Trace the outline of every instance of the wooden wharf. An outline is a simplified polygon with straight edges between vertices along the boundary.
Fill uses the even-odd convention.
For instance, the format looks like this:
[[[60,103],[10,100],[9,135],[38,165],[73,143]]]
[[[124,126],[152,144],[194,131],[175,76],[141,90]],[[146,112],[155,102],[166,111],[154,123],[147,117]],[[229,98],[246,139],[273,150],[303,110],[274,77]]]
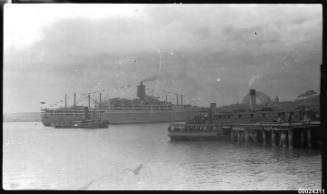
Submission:
[[[231,126],[231,131],[230,136],[232,142],[236,142],[240,144],[256,144],[276,146],[284,148],[292,149],[293,147],[310,148],[319,148],[322,143],[322,132],[319,121],[311,121],[311,122],[273,123],[263,123],[243,124],[239,124]]]

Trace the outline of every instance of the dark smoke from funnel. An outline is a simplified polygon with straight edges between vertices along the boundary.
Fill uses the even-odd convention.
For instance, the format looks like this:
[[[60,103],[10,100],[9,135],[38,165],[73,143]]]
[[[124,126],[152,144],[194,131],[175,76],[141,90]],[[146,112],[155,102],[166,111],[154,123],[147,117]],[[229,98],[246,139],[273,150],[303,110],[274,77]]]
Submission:
[[[160,76],[154,75],[156,76],[153,76],[146,78],[140,82],[147,82],[154,81],[160,78],[158,77]]]
[[[161,80],[168,79],[166,80],[177,77],[179,76],[175,76],[169,73],[160,73],[162,74],[158,75],[151,76],[142,80],[142,82],[150,82],[158,80]]]

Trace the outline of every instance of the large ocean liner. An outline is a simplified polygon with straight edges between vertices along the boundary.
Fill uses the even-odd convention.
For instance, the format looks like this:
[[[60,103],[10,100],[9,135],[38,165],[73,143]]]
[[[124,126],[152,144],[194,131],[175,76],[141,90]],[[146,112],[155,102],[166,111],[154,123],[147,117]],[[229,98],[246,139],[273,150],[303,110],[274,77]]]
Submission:
[[[74,94],[74,106],[67,106],[67,98],[65,95],[65,106],[57,108],[41,108],[41,117],[42,123],[46,126],[50,126],[58,122],[70,122],[83,119],[86,107],[90,118],[91,119],[100,119],[109,123],[110,124],[129,124],[142,123],[175,122],[184,121],[191,117],[202,108],[183,104],[183,96],[177,96],[177,103],[175,104],[167,101],[167,95],[165,101],[162,101],[155,97],[146,94],[146,86],[142,82],[137,87],[137,98],[133,99],[113,98],[106,101],[106,100],[101,101],[101,92],[99,98],[99,102],[93,107],[90,106],[90,93],[88,96],[88,107],[76,105],[76,94]]]

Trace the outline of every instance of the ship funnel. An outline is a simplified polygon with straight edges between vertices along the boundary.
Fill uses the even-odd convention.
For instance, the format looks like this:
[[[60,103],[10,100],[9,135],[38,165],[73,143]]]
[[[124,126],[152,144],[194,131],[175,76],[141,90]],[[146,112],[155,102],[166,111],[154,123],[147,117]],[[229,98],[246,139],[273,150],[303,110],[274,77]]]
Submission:
[[[142,101],[144,99],[146,95],[145,90],[145,85],[143,85],[143,81],[141,81],[140,85],[137,86],[137,95]]]
[[[250,101],[249,106],[250,110],[254,110],[256,106],[256,93],[255,89],[250,89],[249,93],[250,95]]]
[[[176,101],[177,99],[176,105],[180,104],[179,103],[178,100],[178,94],[176,94]]]

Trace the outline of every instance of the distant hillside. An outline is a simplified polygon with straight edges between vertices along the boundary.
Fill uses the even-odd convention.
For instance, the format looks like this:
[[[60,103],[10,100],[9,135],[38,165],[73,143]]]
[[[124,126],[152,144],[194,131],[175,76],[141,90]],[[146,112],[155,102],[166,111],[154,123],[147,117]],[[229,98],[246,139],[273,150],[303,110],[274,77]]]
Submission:
[[[320,110],[320,99],[318,95],[314,95],[316,96],[311,96],[304,99],[297,99],[294,101],[281,102],[276,105],[278,105],[280,109],[294,109],[300,107],[307,107],[319,112]]]
[[[24,112],[20,113],[15,113],[3,114],[3,122],[37,122],[41,121],[41,117],[39,112]]]
[[[307,107],[319,112],[320,110],[320,103],[318,94],[313,96],[311,96],[304,99],[297,99],[293,101],[284,101],[276,103],[272,103],[267,105],[257,105],[256,109],[260,110],[265,108],[268,107],[272,108],[274,110],[279,110],[283,111],[288,110],[295,110],[296,108],[303,107]],[[220,107],[217,108],[217,111],[222,112],[238,112],[247,111],[248,109],[248,105],[244,104],[233,104],[229,105]]]

